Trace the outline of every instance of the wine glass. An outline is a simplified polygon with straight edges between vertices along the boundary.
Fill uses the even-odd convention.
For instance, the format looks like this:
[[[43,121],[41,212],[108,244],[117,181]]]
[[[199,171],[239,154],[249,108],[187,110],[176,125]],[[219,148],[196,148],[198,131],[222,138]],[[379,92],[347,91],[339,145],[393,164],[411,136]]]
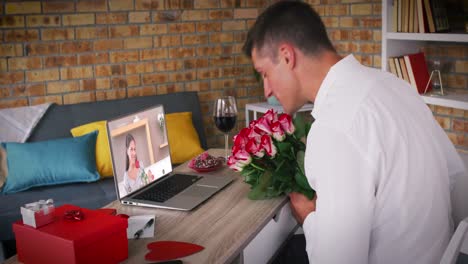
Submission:
[[[234,128],[236,122],[237,114],[237,108],[236,101],[235,97],[231,96],[225,96],[215,100],[213,112],[213,118],[216,126],[220,131],[224,133],[225,139],[225,158],[227,161],[228,155],[228,132]]]

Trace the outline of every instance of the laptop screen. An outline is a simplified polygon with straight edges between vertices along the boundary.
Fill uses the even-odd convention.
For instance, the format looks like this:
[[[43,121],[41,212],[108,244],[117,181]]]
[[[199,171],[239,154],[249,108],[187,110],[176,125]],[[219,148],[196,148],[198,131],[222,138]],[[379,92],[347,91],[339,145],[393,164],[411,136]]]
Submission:
[[[108,135],[110,146],[113,165],[114,178],[118,191],[118,195],[120,199],[144,187],[153,181],[158,179],[171,172],[172,168],[163,106],[158,104],[158,106],[112,120],[107,123]]]

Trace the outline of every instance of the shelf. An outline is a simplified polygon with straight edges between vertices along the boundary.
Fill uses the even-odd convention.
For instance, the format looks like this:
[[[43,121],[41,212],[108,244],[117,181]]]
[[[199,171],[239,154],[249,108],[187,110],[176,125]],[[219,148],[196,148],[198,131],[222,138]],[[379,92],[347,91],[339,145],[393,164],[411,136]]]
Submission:
[[[138,128],[142,126],[148,126],[148,120],[149,119],[145,118],[144,119],[131,122],[128,124],[123,124],[123,126],[117,128],[112,130],[110,134],[111,134],[111,137],[115,137],[125,133],[127,133],[132,130]]]
[[[261,103],[256,103],[246,104],[245,107],[245,111],[246,127],[248,127],[250,122],[250,117],[249,112],[252,111],[253,113],[253,119],[256,120],[257,118],[257,113],[265,113],[270,109],[274,109],[276,112],[281,113],[283,112],[283,107],[280,105],[273,105],[269,104],[266,102],[259,102]],[[301,107],[297,112],[303,112],[312,111],[314,106],[312,103],[308,103]]]
[[[398,40],[421,41],[425,41],[446,42],[460,42],[464,43],[468,42],[468,34],[464,34],[442,33],[401,33],[388,32],[385,37],[390,40]]]
[[[422,95],[424,101],[428,104],[441,106],[455,108],[464,110],[468,110],[468,94],[462,94],[450,93],[449,91],[448,95],[444,96],[440,96],[434,95],[435,96],[427,95]]]
[[[273,109],[278,112],[281,113],[283,112],[283,107],[280,105],[275,105],[269,104],[266,102],[259,102],[261,103],[256,103],[248,104],[247,109],[253,111],[263,113],[270,109]],[[307,111],[311,111],[313,108],[313,104],[309,103],[310,104],[305,104],[302,108],[298,110],[298,112]]]

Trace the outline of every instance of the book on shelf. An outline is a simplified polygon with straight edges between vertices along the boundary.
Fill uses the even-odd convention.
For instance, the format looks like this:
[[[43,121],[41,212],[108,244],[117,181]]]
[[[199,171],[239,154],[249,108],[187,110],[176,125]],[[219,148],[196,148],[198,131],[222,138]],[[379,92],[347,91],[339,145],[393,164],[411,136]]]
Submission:
[[[409,7],[408,18],[409,16],[408,23],[409,25],[408,32],[412,33],[415,32],[414,29],[414,6],[415,0],[407,0],[409,3]]]
[[[389,57],[388,61],[389,65],[389,69],[391,73],[398,77],[397,71],[396,69],[395,62],[393,57]]]
[[[402,0],[402,15],[401,13],[402,19],[402,32],[408,32],[409,28],[409,15],[408,17],[409,9],[409,0]]]
[[[397,28],[396,32],[402,32],[402,0],[395,0],[397,3],[395,7],[397,8]]]
[[[401,69],[400,63],[397,57],[394,57],[393,60],[394,60],[397,73],[397,76],[402,79],[403,79],[403,77]]]
[[[426,24],[427,24],[425,17],[424,7],[423,4],[423,0],[416,0],[416,9],[418,25],[418,31],[419,33],[423,33],[427,32],[427,28]]]
[[[424,0],[423,3],[427,21],[428,25],[428,31],[426,32],[433,33],[435,32],[435,27],[434,20],[431,8],[430,0]]]
[[[398,32],[398,0],[393,0],[392,19],[392,26],[393,32]]]
[[[446,6],[449,27],[451,32],[460,33],[468,33],[468,28],[466,25],[468,21],[468,1],[464,0],[450,0],[445,2]]]
[[[419,23],[418,16],[417,1],[419,0],[414,0],[413,5],[414,3],[413,16],[413,27],[414,33],[419,33]]]
[[[445,4],[445,0],[430,0],[431,8],[432,13],[434,21],[435,32],[448,32],[450,28],[447,14],[447,10]]]
[[[421,94],[428,92],[432,89],[430,82],[426,91],[426,86],[429,81],[429,75],[428,68],[426,63],[425,56],[423,52],[417,52],[419,53],[409,54],[403,56],[404,60],[407,70],[410,84]]]
[[[410,80],[408,74],[407,67],[405,62],[404,57],[398,57],[398,59],[400,64],[403,80],[407,81],[409,84]]]
[[[412,70],[412,67],[410,67],[410,63],[408,55],[403,56],[404,59],[406,64],[409,65],[407,68],[411,86],[416,90],[419,92],[416,84],[414,74]]]
[[[444,0],[393,0],[392,11],[392,27],[394,32],[421,33],[427,33],[447,31],[449,27],[448,12],[445,7]]]

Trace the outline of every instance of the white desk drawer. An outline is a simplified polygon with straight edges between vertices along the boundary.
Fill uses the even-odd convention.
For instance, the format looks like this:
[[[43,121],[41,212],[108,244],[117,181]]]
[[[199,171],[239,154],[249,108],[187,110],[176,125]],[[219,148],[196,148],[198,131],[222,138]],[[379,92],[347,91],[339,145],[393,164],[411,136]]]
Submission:
[[[279,210],[275,218],[270,221],[246,247],[243,252],[243,264],[258,264],[267,263],[286,239],[293,231],[297,224],[296,221],[292,215],[289,203],[287,203]]]

